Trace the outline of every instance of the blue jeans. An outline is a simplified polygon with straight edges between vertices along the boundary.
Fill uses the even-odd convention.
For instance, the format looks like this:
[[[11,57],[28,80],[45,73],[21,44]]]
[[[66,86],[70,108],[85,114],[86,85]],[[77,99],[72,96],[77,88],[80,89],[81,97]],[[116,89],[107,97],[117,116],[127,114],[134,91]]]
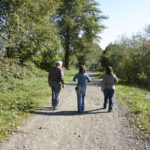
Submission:
[[[52,96],[52,105],[53,107],[57,107],[57,106],[59,102],[59,96],[61,88],[61,83],[53,83],[51,84]]]
[[[86,86],[79,86],[77,92],[77,100],[78,112],[80,112],[84,111],[85,107],[85,100],[86,90]]]
[[[105,89],[104,92],[104,108],[108,107],[107,106],[108,98],[109,100],[109,111],[111,111],[113,107],[113,101],[115,90],[113,89]]]

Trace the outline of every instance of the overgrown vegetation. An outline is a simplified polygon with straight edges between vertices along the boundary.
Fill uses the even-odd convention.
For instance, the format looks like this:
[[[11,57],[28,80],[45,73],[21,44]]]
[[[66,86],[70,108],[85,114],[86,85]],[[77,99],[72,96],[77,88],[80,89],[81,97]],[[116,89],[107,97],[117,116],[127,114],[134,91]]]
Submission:
[[[134,83],[129,83],[124,81],[120,81],[120,83],[116,85],[116,94],[117,98],[121,101],[122,104],[126,105],[131,113],[132,117],[134,118],[134,122],[137,127],[142,131],[141,137],[143,137],[147,139],[150,139],[150,104],[150,93],[148,90],[141,88],[136,85],[132,84]]]
[[[0,74],[0,80],[1,78],[0,85],[0,137],[0,141],[1,141],[8,136],[13,132],[17,130],[17,126],[21,123],[22,120],[28,116],[29,112],[33,111],[39,106],[43,104],[48,101],[48,97],[50,96],[50,88],[48,87],[47,78],[48,75],[47,72],[41,70],[36,68],[34,64],[30,63],[27,64],[23,66],[19,66],[14,60],[10,59],[5,59],[1,58],[0,63],[0,69],[1,67]]]
[[[48,72],[42,70],[37,68],[33,63],[29,62],[25,64],[22,66],[18,65],[16,60],[10,59],[8,59],[1,57],[0,62],[0,69],[1,67],[0,74],[0,117],[0,142],[5,138],[9,136],[12,132],[14,132],[18,130],[18,126],[21,124],[22,120],[29,116],[31,112],[35,111],[38,107],[48,102],[51,90],[48,84]],[[67,83],[72,80],[73,76],[77,71],[78,70],[74,69],[68,70],[64,69],[65,75],[65,83]]]
[[[102,62],[103,67],[105,67],[108,65],[112,66],[114,70],[114,71],[121,79],[126,80],[130,82],[136,83],[140,85],[143,85],[146,89],[146,87],[150,89],[150,26],[148,26],[144,31],[131,37],[132,38],[127,38],[123,37],[120,41],[117,41],[113,44],[108,45],[103,53]]]

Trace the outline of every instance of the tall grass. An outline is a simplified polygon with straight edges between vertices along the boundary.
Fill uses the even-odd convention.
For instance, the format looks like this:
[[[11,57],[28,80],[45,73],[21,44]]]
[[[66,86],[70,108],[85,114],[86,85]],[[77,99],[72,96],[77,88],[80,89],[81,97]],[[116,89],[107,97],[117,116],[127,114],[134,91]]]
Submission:
[[[1,84],[0,93],[0,141],[1,141],[6,137],[13,132],[17,130],[17,126],[21,123],[22,120],[28,116],[30,111],[34,111],[37,107],[47,102],[48,98],[50,95],[50,89],[48,86],[47,80],[47,76],[43,77],[34,77],[29,79],[29,78],[22,80],[14,79],[6,83]]]
[[[35,65],[29,62],[29,63],[23,66],[20,66],[17,61],[11,60],[13,59],[8,59],[1,57],[0,58],[0,69],[1,67],[0,74],[0,142],[11,134],[12,132],[17,131],[17,127],[22,121],[25,118],[29,115],[29,112],[33,111],[39,106],[47,102],[48,98],[50,95],[50,89],[48,85],[47,79],[48,73],[39,69],[35,67]]]
[[[116,85],[116,95],[121,102],[123,104],[128,107],[129,110],[131,114],[134,119],[134,122],[137,127],[141,130],[143,134],[142,136],[148,139],[150,139],[150,91],[147,90],[139,87],[133,84],[121,81],[120,82],[120,83]]]

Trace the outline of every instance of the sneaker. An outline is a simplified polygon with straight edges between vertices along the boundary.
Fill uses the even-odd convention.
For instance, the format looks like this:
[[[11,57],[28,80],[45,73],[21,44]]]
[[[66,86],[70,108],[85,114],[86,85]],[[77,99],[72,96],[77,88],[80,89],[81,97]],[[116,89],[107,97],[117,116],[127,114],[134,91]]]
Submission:
[[[82,108],[82,111],[86,110],[84,109],[86,108]]]
[[[54,105],[53,110],[58,110],[58,108],[59,107],[55,106]]]
[[[112,110],[108,110],[108,112],[112,112]]]

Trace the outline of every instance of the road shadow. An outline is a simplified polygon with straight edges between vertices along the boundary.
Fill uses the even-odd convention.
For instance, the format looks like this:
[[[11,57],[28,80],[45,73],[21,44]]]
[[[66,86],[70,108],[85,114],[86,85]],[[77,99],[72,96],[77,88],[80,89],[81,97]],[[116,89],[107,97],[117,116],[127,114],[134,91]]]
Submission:
[[[52,110],[52,108],[50,107],[43,107],[38,109],[34,112],[31,112],[31,113],[39,115],[43,115],[56,116],[68,116],[83,115],[95,114],[110,113],[105,110],[106,111],[101,111],[105,109],[102,108],[90,110],[85,110],[84,112],[80,113],[79,113],[76,111],[61,111],[57,110],[57,111]]]

